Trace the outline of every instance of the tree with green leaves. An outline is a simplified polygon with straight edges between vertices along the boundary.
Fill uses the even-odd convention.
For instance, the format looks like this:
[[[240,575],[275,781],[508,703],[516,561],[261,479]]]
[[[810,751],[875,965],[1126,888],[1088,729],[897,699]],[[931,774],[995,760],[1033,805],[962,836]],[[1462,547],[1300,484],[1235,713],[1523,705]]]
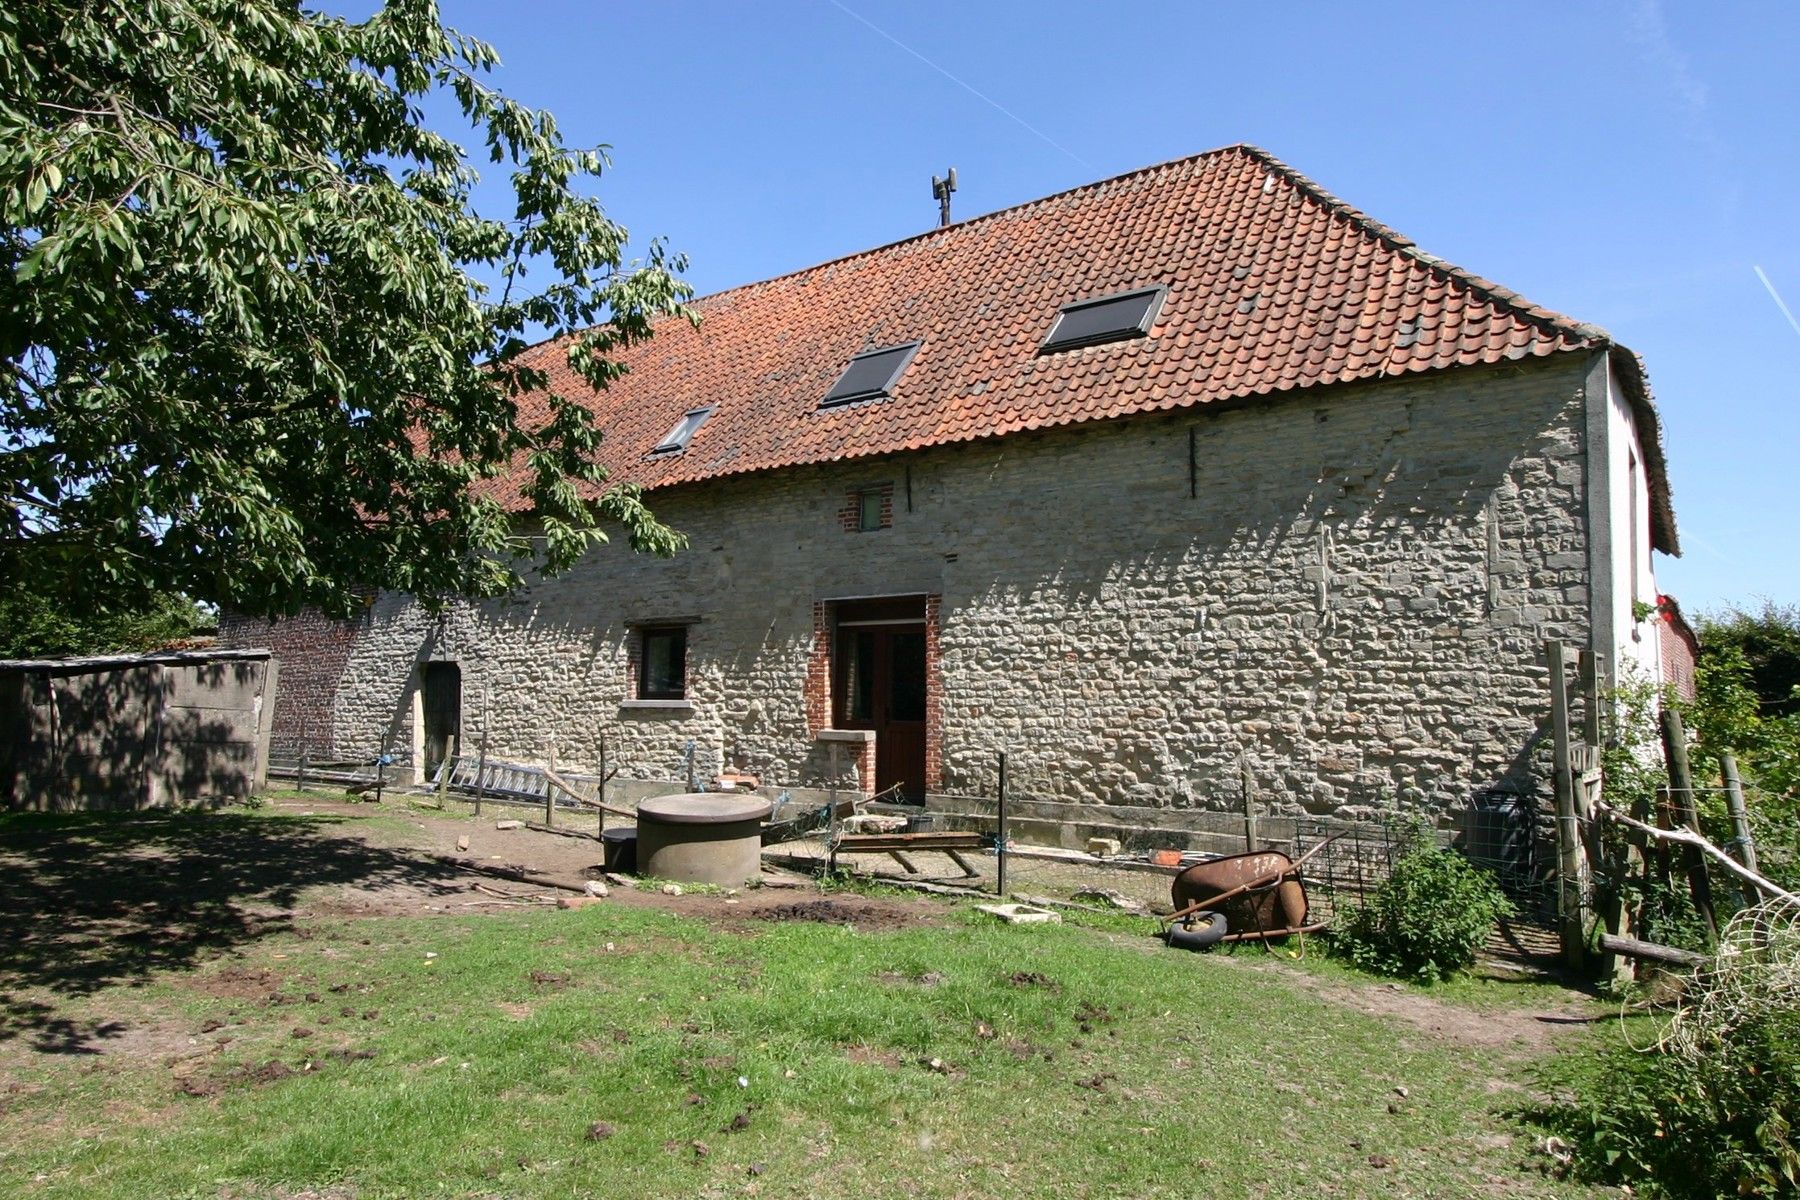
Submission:
[[[1700,625],[1700,662],[1723,662],[1741,656],[1764,717],[1775,717],[1800,714],[1800,607],[1765,600],[1758,611],[1736,606],[1702,618]]]
[[[360,23],[277,0],[37,0],[0,9],[0,578],[31,577],[42,594],[133,602],[171,592],[267,615],[311,607],[343,615],[376,587],[436,598],[504,594],[532,570],[564,570],[614,527],[638,550],[672,553],[682,540],[653,517],[634,488],[610,483],[593,458],[600,436],[587,409],[520,358],[533,335],[568,338],[568,361],[578,377],[601,389],[620,371],[615,352],[650,335],[654,318],[684,311],[683,263],[657,243],[628,263],[626,234],[581,187],[605,166],[604,152],[566,146],[552,115],[514,103],[483,80],[498,58],[488,45],[444,27],[432,0],[394,0]],[[427,126],[424,103],[452,99],[473,143],[510,181],[506,212],[484,215],[475,204],[476,173],[456,138]],[[528,512],[507,512],[480,484],[501,472],[523,472]],[[530,390],[548,391],[547,418],[527,421],[514,400]]]
[[[106,608],[68,605],[32,590],[28,581],[13,581],[0,592],[0,659],[56,658],[94,654],[147,652],[188,644],[188,639],[212,633],[216,626],[215,617],[182,596],[164,593],[139,598],[135,605]]]

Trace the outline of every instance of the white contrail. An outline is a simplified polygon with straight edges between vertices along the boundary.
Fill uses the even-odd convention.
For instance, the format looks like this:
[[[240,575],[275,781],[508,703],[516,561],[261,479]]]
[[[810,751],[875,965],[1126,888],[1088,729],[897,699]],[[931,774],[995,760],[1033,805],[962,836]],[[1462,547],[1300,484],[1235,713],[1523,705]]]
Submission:
[[[920,61],[1012,120],[1039,138],[1085,167],[1092,169],[1092,164],[992,98],[837,0],[827,0],[835,7]]]
[[[1754,271],[1796,334],[1800,334],[1800,323],[1783,299],[1770,279],[1760,266],[1752,264]]]

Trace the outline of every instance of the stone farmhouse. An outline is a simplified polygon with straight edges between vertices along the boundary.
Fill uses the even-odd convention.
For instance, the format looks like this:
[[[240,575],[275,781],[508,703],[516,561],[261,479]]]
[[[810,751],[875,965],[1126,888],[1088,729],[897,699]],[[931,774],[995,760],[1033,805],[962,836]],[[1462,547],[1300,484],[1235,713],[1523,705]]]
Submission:
[[[1607,335],[1433,257],[1255,147],[1238,145],[1133,172],[698,301],[699,328],[671,320],[626,357],[630,373],[594,401],[613,478],[644,484],[654,511],[692,543],[670,560],[611,546],[523,595],[431,616],[403,595],[382,595],[359,622],[227,620],[235,644],[271,646],[281,663],[276,746],[307,734],[314,757],[395,751],[429,773],[459,735],[499,758],[593,770],[602,736],[622,778],[678,784],[737,769],[776,789],[840,783],[970,814],[993,792],[998,753],[1008,751],[1013,785],[1053,817],[1100,827],[1168,826],[1174,810],[1236,809],[1246,777],[1273,812],[1347,814],[1390,803],[1447,814],[1485,790],[1547,796],[1548,636],[1598,651],[1608,672],[1663,673],[1651,552],[1679,553],[1657,417],[1640,359]],[[565,393],[580,388],[557,343],[533,351]]]

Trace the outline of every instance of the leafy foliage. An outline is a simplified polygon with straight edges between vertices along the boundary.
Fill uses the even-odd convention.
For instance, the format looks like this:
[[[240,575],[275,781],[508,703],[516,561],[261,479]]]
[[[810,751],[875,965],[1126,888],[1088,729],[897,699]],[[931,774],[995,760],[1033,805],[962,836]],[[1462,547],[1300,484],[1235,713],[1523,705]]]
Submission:
[[[1722,1043],[1698,1074],[1676,1057],[1621,1046],[1559,1064],[1551,1081],[1572,1089],[1572,1100],[1537,1115],[1573,1145],[1578,1172],[1592,1181],[1628,1184],[1641,1194],[1709,1200],[1719,1196],[1789,1196],[1798,1185],[1792,1128],[1800,1116],[1800,1019],[1790,1012],[1758,1021],[1732,1043]]]
[[[602,171],[604,151],[568,148],[551,115],[518,105],[480,80],[498,60],[492,47],[442,26],[433,0],[393,0],[365,22],[351,22],[275,0],[45,0],[0,8],[0,575],[32,571],[51,589],[78,596],[90,582],[110,597],[176,592],[262,614],[311,606],[346,615],[369,588],[396,588],[432,601],[452,594],[493,595],[518,586],[524,571],[566,569],[616,522],[636,549],[671,553],[682,541],[592,461],[600,436],[588,411],[522,358],[530,333],[571,334],[566,364],[581,381],[603,388],[622,368],[607,355],[649,336],[654,317],[683,310],[682,262],[654,243],[641,263],[625,262],[626,232],[577,187]],[[484,217],[472,204],[477,176],[456,140],[426,127],[420,102],[431,94],[453,100],[485,154],[510,180],[510,212]],[[524,473],[522,522],[480,485],[505,469]],[[542,419],[521,418],[515,399],[540,388],[549,396]]]
[[[1655,820],[1658,791],[1668,785],[1657,719],[1661,698],[1649,680],[1632,675],[1610,694],[1612,726],[1601,756],[1607,803],[1647,820]],[[1699,951],[1711,949],[1711,931],[1695,906],[1685,882],[1643,878],[1627,852],[1628,833],[1621,825],[1605,825],[1601,835],[1609,840],[1609,852],[1593,859],[1594,881],[1597,893],[1618,897],[1638,917],[1637,936],[1653,942]],[[1732,894],[1721,884],[1720,895]],[[1719,819],[1725,818],[1720,804]]]
[[[1731,845],[1736,836],[1724,802],[1721,754],[1730,750],[1737,761],[1763,873],[1779,882],[1800,883],[1800,723],[1800,713],[1772,714],[1762,704],[1748,661],[1737,647],[1728,645],[1705,654],[1697,665],[1693,701],[1658,696],[1654,687],[1642,678],[1628,679],[1611,694],[1613,722],[1601,759],[1608,803],[1653,821],[1657,791],[1668,783],[1657,717],[1661,703],[1676,705],[1686,723],[1701,831],[1718,845]],[[1633,905],[1644,903],[1643,937],[1697,950],[1707,947],[1704,927],[1682,887],[1645,895],[1637,881],[1609,876],[1602,868],[1601,886],[1620,890]],[[1721,897],[1738,894],[1734,880],[1716,880],[1715,893]]]
[[[187,598],[169,594],[157,594],[141,607],[111,611],[88,607],[78,608],[56,603],[38,592],[16,587],[0,591],[0,658],[33,658],[121,652],[139,652],[163,648],[210,628],[212,618]]]
[[[1729,655],[1740,656],[1748,671],[1748,681],[1765,716],[1776,717],[1800,712],[1800,620],[1800,606],[1781,606],[1767,600],[1757,613],[1738,607],[1702,619],[1699,629],[1702,665]]]
[[[1573,1094],[1536,1115],[1572,1141],[1577,1168],[1594,1180],[1630,1184],[1648,1194],[1681,1197],[1793,1195],[1800,1186],[1800,1146],[1795,1139],[1800,1110],[1800,931],[1793,906],[1773,902],[1735,918],[1713,963],[1688,981],[1683,1003],[1655,1045],[1644,1051],[1620,1044],[1560,1068],[1548,1081]]]
[[[1470,966],[1496,921],[1514,911],[1493,877],[1455,853],[1437,846],[1422,832],[1415,836],[1388,876],[1364,906],[1347,911],[1332,932],[1333,947],[1361,967],[1382,974],[1433,981],[1445,979]]]

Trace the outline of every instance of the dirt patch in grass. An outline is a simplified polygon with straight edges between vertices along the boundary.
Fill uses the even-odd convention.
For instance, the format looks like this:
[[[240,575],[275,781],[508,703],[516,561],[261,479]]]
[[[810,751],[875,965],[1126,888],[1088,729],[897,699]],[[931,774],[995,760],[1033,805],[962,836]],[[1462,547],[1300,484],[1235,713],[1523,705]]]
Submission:
[[[48,1005],[34,1005],[47,1013],[58,1013],[30,1038],[0,1039],[0,1084],[10,1080],[19,1068],[60,1058],[78,1062],[105,1061],[130,1065],[171,1063],[211,1053],[217,1049],[212,1038],[202,1038],[190,1020],[152,1013],[135,1001],[127,1000],[116,1007],[96,1014],[88,1010],[74,1013]]]
[[[237,999],[262,1001],[279,992],[283,981],[282,977],[272,971],[249,969],[238,966],[227,966],[218,972],[194,978],[191,985],[194,990],[222,999]]]
[[[601,847],[594,839],[529,829],[497,830],[495,819],[542,818],[517,809],[473,819],[454,812],[441,814],[392,800],[383,806],[286,797],[275,802],[279,810],[325,818],[349,818],[334,828],[334,834],[417,856],[432,868],[453,873],[459,865],[468,869],[454,884],[346,886],[306,900],[303,915],[325,917],[462,915],[550,905],[576,887],[604,876]],[[927,897],[810,898],[787,889],[749,887],[726,895],[686,891],[676,896],[628,885],[612,887],[607,904],[736,923],[806,921],[853,926],[862,931],[888,931],[942,923],[942,905]],[[497,868],[528,876],[533,882],[497,879],[476,873]],[[372,814],[399,819],[356,821]],[[410,807],[395,813],[397,803]]]
[[[1395,1019],[1436,1041],[1476,1048],[1543,1053],[1563,1035],[1588,1023],[1594,1015],[1592,1006],[1576,1000],[1539,1008],[1472,1008],[1439,999],[1423,991],[1397,983],[1348,983],[1329,980],[1276,963],[1221,959],[1234,968],[1276,974],[1289,983],[1330,1002],[1372,1016]]]
[[[885,1069],[898,1070],[903,1066],[903,1059],[896,1053],[890,1050],[864,1045],[855,1045],[845,1049],[845,1058],[860,1065],[881,1067]]]
[[[241,1065],[222,1070],[178,1070],[175,1075],[175,1090],[183,1095],[198,1098],[213,1098],[232,1088],[250,1086],[265,1086],[281,1082],[301,1072],[273,1059],[254,1065]],[[343,1051],[338,1054],[347,1060],[357,1052]]]
[[[911,974],[894,970],[885,970],[877,973],[876,979],[884,985],[892,987],[903,987],[934,988],[946,982],[948,977],[941,972],[933,971]]]
[[[354,1187],[339,1186],[320,1190],[309,1189],[296,1191],[281,1187],[266,1189],[240,1190],[234,1187],[223,1188],[218,1193],[218,1200],[356,1200],[361,1193]]]
[[[847,900],[820,899],[776,904],[765,908],[755,909],[745,915],[758,920],[776,923],[796,921],[814,922],[852,927],[864,931],[899,930],[925,924],[915,906],[868,899]]]
[[[1019,971],[1011,974],[1006,980],[1013,986],[1024,988],[1041,988],[1057,994],[1061,991],[1061,986],[1054,980],[1040,972],[1030,971]]]

